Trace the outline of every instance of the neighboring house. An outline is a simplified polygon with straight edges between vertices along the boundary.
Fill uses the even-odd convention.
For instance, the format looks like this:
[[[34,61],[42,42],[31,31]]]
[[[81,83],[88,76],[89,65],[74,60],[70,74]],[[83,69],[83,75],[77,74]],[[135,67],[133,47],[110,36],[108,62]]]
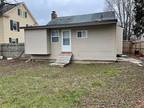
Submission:
[[[1,3],[0,6],[0,43],[24,43],[24,30],[19,30],[20,26],[32,26],[37,25],[37,22],[36,21],[24,3],[11,4],[7,3]]]
[[[26,54],[30,54],[34,56],[47,56],[49,60],[50,59],[57,59],[61,53],[66,53],[64,54],[72,53],[73,55],[73,60],[106,60],[115,61],[117,58],[117,54],[122,54],[122,43],[123,37],[122,33],[123,29],[121,27],[117,26],[117,20],[115,17],[115,13],[113,12],[106,12],[98,13],[83,15],[72,16],[62,17],[57,17],[57,15],[55,11],[53,11],[52,16],[52,20],[47,24],[49,25],[41,26],[27,27],[23,27],[24,30],[25,28],[25,52]]]

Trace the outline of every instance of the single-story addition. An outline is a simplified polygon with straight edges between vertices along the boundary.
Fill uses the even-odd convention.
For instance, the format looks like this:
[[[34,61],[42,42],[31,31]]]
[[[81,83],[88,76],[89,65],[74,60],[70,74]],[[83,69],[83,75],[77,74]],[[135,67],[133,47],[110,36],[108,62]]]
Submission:
[[[22,27],[25,31],[25,53],[28,54],[35,56],[47,56],[47,58],[52,60],[56,60],[61,56],[65,54],[66,55],[71,54],[73,55],[72,60],[81,61],[99,60],[110,61],[115,61],[117,60],[117,56],[118,54],[122,54],[122,34],[123,29],[117,25],[117,20],[115,16],[115,12],[106,12],[90,14],[82,15],[70,16],[62,17],[58,17],[55,11],[53,11],[51,15],[51,21],[46,25],[42,26]]]

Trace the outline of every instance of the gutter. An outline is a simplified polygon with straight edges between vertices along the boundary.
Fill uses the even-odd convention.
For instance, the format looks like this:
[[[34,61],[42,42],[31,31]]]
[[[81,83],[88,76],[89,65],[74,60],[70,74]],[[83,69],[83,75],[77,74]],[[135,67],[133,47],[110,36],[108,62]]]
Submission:
[[[113,19],[115,20],[108,20],[98,21],[92,22],[78,23],[64,24],[49,25],[37,26],[22,27],[20,27],[20,29],[31,30],[43,29],[47,29],[62,28],[67,28],[78,27],[93,26],[97,25],[112,24],[116,24],[117,23],[117,19]]]

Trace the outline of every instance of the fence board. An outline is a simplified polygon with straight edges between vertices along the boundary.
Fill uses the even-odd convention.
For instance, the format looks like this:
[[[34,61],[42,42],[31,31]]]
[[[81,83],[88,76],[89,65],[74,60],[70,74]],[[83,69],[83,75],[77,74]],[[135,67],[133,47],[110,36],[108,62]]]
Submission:
[[[132,43],[128,41],[124,41],[123,44],[123,53],[126,54],[133,54],[136,52],[134,51],[139,51],[141,55],[144,55],[144,41],[141,41]]]
[[[20,55],[23,50],[24,52],[24,44],[0,44],[0,56],[9,57],[16,57]]]

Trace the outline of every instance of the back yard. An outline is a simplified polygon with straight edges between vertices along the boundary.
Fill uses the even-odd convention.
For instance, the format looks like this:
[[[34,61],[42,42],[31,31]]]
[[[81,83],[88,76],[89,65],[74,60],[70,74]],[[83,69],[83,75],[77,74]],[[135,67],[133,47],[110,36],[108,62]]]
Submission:
[[[50,67],[47,62],[38,62],[26,63],[22,61],[17,61],[11,62],[1,61],[0,64],[0,108],[144,108],[144,67],[138,67],[137,65],[124,62],[119,63],[107,64],[94,64],[88,65],[76,64],[72,64],[65,68]]]

